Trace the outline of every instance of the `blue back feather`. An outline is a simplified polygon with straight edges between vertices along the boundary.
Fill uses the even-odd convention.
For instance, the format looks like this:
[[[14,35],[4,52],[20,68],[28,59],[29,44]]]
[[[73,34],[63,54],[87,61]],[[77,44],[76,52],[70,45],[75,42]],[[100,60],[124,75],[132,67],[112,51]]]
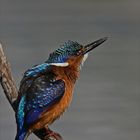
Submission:
[[[31,76],[35,77],[39,74],[44,73],[47,69],[48,71],[48,69],[50,65],[47,63],[42,63],[44,64],[37,65],[30,69],[25,72],[24,75],[26,77],[31,77]]]
[[[16,117],[17,127],[17,134],[15,140],[24,140],[27,133],[27,131],[25,127],[24,126],[25,109],[26,101],[26,96],[25,95],[21,97],[21,99],[19,103],[18,109],[16,113]]]
[[[24,94],[21,98],[18,108],[16,116],[17,116],[17,120],[18,128],[20,131],[23,127],[24,121],[25,111],[26,97]]]

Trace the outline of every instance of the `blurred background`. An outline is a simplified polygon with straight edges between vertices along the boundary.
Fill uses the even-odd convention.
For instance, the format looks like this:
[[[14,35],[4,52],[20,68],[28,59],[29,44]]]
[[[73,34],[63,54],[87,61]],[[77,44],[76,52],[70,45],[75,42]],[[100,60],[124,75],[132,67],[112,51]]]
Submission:
[[[13,1],[9,0],[0,0],[0,40],[4,46],[5,52],[11,64],[13,75],[18,86],[23,74],[26,69],[31,68],[34,64],[38,64],[44,62],[48,58],[48,54],[68,40],[72,40],[77,41],[82,44],[86,44],[105,36],[109,36],[108,41],[93,51],[90,55],[81,72],[81,76],[77,83],[75,89],[73,101],[70,107],[63,117],[52,125],[51,128],[61,134],[65,140],[86,140],[90,139],[95,140],[140,140],[140,1],[138,0],[56,0],[39,0],[22,1],[17,0]],[[16,132],[15,115],[4,95],[1,86],[0,89],[0,140],[14,140]],[[31,135],[28,140],[38,140],[35,136]]]

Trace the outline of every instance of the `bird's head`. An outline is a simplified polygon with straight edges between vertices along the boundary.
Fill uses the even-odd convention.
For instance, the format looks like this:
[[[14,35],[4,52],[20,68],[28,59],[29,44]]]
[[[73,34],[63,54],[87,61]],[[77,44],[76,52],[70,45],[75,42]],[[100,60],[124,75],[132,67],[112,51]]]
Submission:
[[[62,47],[58,48],[57,50],[50,54],[49,58],[46,62],[50,64],[55,66],[62,67],[73,66],[78,67],[85,61],[87,57],[89,52],[101,44],[108,39],[107,38],[107,37],[103,38],[102,38],[93,42],[89,44],[84,46],[79,44],[79,43],[73,41],[69,41],[65,43]]]

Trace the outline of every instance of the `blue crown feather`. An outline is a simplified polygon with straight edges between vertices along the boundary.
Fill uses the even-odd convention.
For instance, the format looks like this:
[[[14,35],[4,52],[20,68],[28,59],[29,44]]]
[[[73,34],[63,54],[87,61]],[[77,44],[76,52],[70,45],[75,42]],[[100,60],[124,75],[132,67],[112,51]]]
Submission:
[[[74,41],[70,41],[70,40],[66,42],[62,45],[63,46],[57,49],[57,50],[50,54],[49,59],[45,62],[48,63],[62,63],[66,62],[69,57],[75,55],[83,46],[78,43]]]

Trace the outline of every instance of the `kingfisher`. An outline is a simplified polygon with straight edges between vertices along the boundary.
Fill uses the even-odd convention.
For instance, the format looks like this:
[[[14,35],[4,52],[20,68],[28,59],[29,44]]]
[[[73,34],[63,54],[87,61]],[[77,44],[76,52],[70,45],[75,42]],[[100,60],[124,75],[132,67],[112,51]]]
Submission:
[[[50,54],[48,60],[41,64],[36,65],[29,69],[25,72],[23,78],[20,83],[19,93],[17,101],[16,118],[17,128],[17,132],[15,140],[26,140],[30,133],[34,132],[45,127],[49,127],[55,120],[59,118],[68,107],[72,99],[73,92],[76,81],[79,76],[80,69],[84,62],[87,58],[89,52],[107,40],[107,36],[91,43],[87,45],[82,45],[74,41],[69,41],[65,42],[62,46]]]

